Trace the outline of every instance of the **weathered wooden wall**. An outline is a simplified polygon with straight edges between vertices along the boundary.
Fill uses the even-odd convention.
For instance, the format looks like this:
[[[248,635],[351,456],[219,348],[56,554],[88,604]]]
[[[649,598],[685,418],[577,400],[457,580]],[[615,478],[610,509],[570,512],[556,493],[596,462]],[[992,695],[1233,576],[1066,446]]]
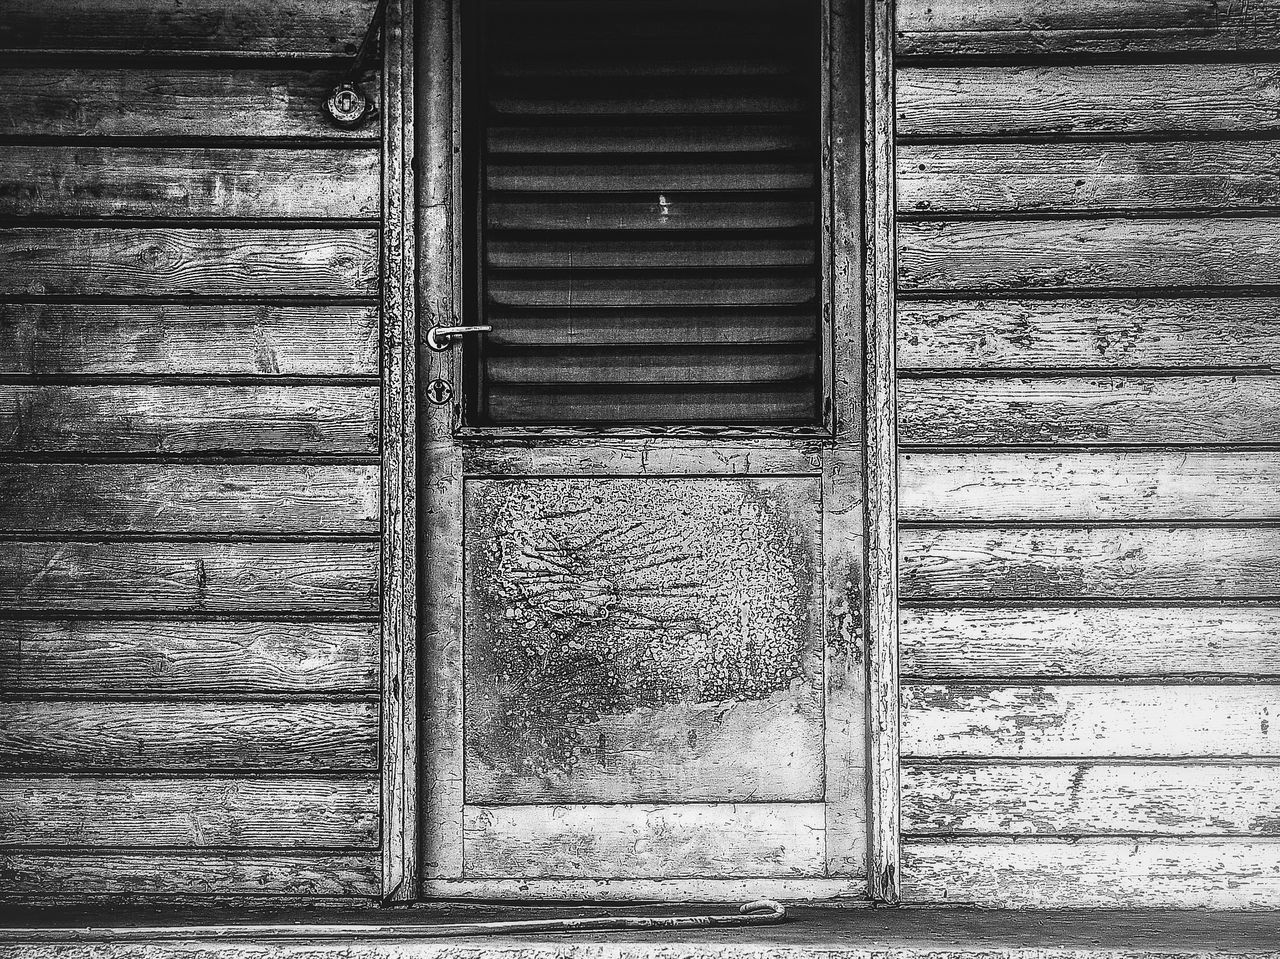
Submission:
[[[8,895],[128,893],[336,896],[376,895],[378,871],[378,321],[380,149],[377,125],[350,134],[327,126],[320,105],[373,14],[374,0],[44,0],[0,9],[0,390],[0,700],[0,891]]]
[[[898,314],[904,899],[998,905],[1280,906],[1280,605],[1280,286],[1280,153],[1276,148],[1280,3],[899,0],[897,11]]]

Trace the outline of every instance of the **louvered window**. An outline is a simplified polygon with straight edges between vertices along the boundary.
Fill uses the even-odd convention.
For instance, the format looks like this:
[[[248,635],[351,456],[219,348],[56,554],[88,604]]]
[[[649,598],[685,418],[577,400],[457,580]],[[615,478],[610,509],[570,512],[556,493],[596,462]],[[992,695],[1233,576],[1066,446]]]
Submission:
[[[467,345],[474,394],[468,398],[468,422],[481,425],[811,425],[818,421],[820,384],[819,6],[811,0],[479,0],[464,8],[465,151],[472,158],[465,190],[470,205],[467,273],[481,321],[495,330]]]

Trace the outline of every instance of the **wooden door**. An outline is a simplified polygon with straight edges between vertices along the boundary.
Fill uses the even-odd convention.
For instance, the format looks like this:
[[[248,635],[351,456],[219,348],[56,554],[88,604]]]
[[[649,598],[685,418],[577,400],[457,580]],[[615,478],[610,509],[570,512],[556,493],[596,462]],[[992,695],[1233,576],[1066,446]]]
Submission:
[[[866,892],[867,804],[858,216],[860,171],[856,81],[829,68],[846,22],[814,4],[811,36],[812,114],[794,68],[771,61],[785,21],[705,26],[712,31],[653,66],[637,48],[662,30],[650,17],[722,17],[726,3],[651,4],[619,33],[583,0],[494,0],[483,7],[503,25],[474,40],[473,8],[428,10],[421,64],[428,74],[418,150],[425,174],[420,243],[424,326],[492,324],[491,334],[461,336],[424,351],[422,704],[424,895],[626,898],[862,897]],[[578,41],[529,15],[572,6]],[[488,128],[471,134],[469,83],[483,83]],[[547,76],[548,49],[566,56],[563,75]],[[549,104],[542,91],[565,89],[572,105]],[[726,57],[699,60],[718,35]],[[813,328],[798,347],[794,330],[808,315]],[[715,113],[712,134],[693,128]],[[490,74],[477,80],[481,49]]]

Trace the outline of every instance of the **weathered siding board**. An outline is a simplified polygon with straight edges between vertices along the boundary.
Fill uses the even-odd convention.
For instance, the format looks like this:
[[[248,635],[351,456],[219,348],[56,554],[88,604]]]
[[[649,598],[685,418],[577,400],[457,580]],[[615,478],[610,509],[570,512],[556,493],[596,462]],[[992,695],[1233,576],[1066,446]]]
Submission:
[[[1269,132],[1280,129],[1280,65],[1273,63],[1113,63],[1013,66],[977,65],[973,66],[903,67],[898,71],[896,97],[898,136],[923,138],[978,136],[995,138],[1028,135],[1101,137],[1128,134]]]
[[[0,782],[0,846],[57,845],[136,847],[359,848],[377,845],[377,780],[371,776],[334,778],[215,776],[193,778],[145,776],[134,778],[72,778],[63,776],[11,777]]]
[[[345,219],[377,217],[380,154],[374,149],[316,149],[88,146],[82,145],[20,145],[0,150],[0,216],[197,218],[212,217]]]
[[[907,840],[903,852],[903,896],[910,902],[972,903],[998,908],[1077,907],[1110,907],[1256,909],[1280,907],[1280,841],[1254,839],[1198,839],[1184,838],[1045,840]]]
[[[467,877],[574,878],[608,876],[622,879],[663,878],[821,876],[824,872],[824,809],[821,803],[761,803],[744,805],[691,803],[679,805],[645,805],[467,806],[464,812],[464,858]]]
[[[969,835],[1153,835],[1280,836],[1280,765],[1132,764],[1035,762],[990,764],[908,762],[904,763],[902,785],[903,830],[913,834]]]
[[[370,702],[138,702],[43,700],[0,702],[0,760],[10,773],[25,771],[72,772],[76,771],[167,770],[176,774],[218,769],[370,771],[376,767],[378,744],[378,708]]]
[[[7,137],[76,137],[85,136],[152,137],[377,139],[377,126],[345,131],[327,122],[322,107],[340,74],[333,68],[306,70],[234,65],[224,67],[158,66],[61,66],[49,59],[40,64],[0,67],[0,84],[9,94],[0,105],[0,135]],[[371,95],[377,93],[377,83],[367,86]]]
[[[1149,758],[1207,757],[1280,758],[1280,730],[1271,729],[1280,701],[1275,684],[1163,685],[930,685],[907,683],[902,688],[902,754],[909,757],[1056,758],[1132,757]]]
[[[0,293],[12,295],[143,296],[171,297],[190,296],[373,296],[378,289],[378,234],[374,229],[296,228],[184,228],[90,227],[74,229],[30,226],[0,229]]]
[[[1280,376],[1223,373],[1168,376],[1120,376],[955,377],[903,380],[899,386],[899,428],[902,445],[1125,445],[1268,443],[1280,442]]]
[[[1173,298],[1158,295],[1150,297],[1081,297],[1042,299],[992,298],[947,300],[909,300],[899,303],[897,320],[899,369],[906,370],[942,369],[967,371],[1060,368],[1153,368],[1204,367],[1273,368],[1280,364],[1280,301],[1273,297],[1238,297],[1204,296]]]
[[[379,631],[377,622],[339,623],[201,620],[163,621],[115,619],[95,620],[53,620],[13,619],[0,621],[0,676],[5,676],[5,691],[12,694],[151,695],[157,696],[230,693],[251,694],[372,695],[378,691]]]
[[[1033,606],[930,608],[903,608],[898,616],[903,676],[921,680],[1001,677],[1011,680],[1063,677],[1115,678],[1132,677],[1188,677],[1193,676],[1280,677],[1280,605],[1222,604],[1195,606]]]
[[[377,340],[379,323],[377,307],[323,304],[300,306],[185,303],[75,303],[37,302],[0,304],[0,371],[7,374],[134,375],[376,376],[378,372]]]

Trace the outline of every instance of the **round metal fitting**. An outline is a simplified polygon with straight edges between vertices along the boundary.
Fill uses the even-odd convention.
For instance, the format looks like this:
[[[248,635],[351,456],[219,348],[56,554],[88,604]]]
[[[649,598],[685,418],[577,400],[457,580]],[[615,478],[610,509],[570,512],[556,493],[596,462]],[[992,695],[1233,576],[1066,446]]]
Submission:
[[[348,82],[336,86],[325,103],[325,109],[331,121],[337,126],[343,128],[353,128],[362,124],[372,112],[373,105],[370,99],[358,85]]]

